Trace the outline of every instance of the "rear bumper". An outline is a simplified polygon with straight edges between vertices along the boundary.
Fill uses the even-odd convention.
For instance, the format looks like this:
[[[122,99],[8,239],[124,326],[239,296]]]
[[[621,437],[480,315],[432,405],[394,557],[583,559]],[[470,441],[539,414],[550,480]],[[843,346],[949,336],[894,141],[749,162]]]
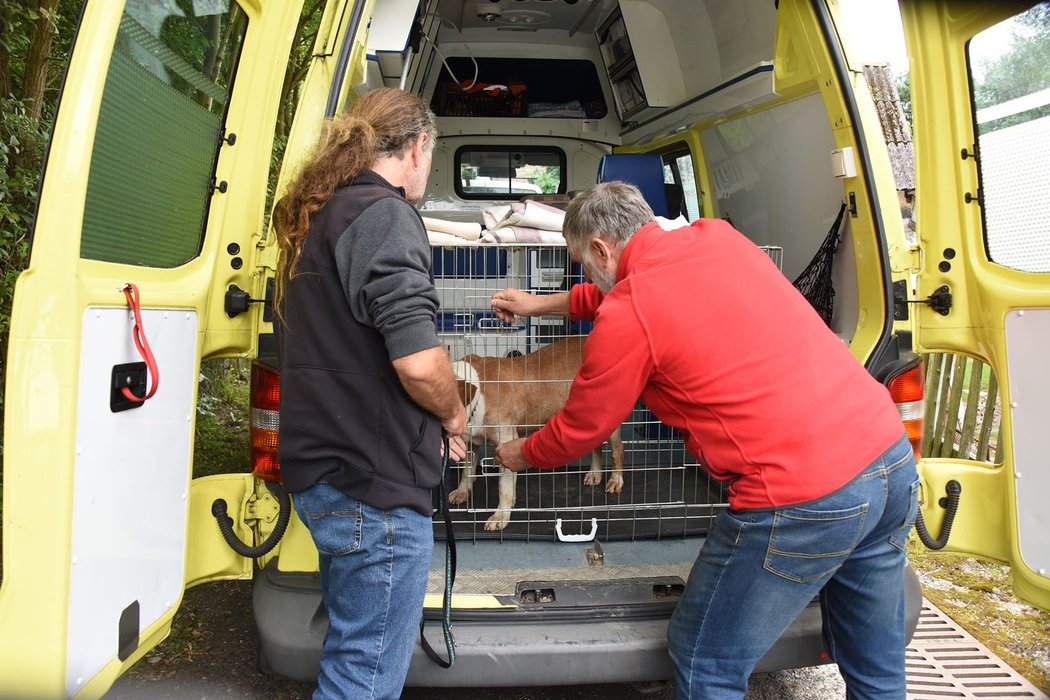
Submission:
[[[645,614],[645,606],[620,606],[615,609],[545,620],[541,614],[499,609],[485,615],[473,613],[465,619],[452,618],[456,644],[456,662],[452,669],[442,669],[427,658],[419,644],[415,647],[406,686],[481,687],[589,684],[667,680],[674,676],[667,650],[666,629],[669,617],[667,606],[657,616]],[[260,669],[264,672],[304,681],[316,681],[322,644],[327,625],[317,575],[281,573],[273,563],[255,574],[253,605],[258,632]],[[809,666],[828,662],[822,646],[820,609],[816,604],[809,605],[755,668],[760,672]],[[908,567],[906,582],[907,620],[910,632],[914,629],[921,606],[921,592],[915,573]],[[431,645],[443,655],[439,620],[428,621],[426,629]]]

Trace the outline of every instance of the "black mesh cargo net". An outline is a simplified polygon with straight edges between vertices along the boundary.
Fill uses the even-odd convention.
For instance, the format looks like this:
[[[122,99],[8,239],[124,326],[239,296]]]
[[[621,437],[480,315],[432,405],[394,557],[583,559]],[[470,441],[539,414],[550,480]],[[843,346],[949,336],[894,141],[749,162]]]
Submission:
[[[840,229],[846,207],[843,203],[827,235],[814,256],[804,269],[792,283],[811,304],[827,325],[831,324],[835,292],[832,279],[832,265],[840,240]]]

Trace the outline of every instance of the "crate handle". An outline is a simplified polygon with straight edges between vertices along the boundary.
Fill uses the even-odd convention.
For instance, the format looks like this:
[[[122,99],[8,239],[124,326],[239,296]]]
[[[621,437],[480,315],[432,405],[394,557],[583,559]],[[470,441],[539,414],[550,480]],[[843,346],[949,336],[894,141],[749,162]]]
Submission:
[[[598,528],[597,517],[591,518],[591,531],[589,534],[567,535],[562,533],[562,518],[556,518],[556,533],[559,541],[564,542],[589,542],[594,540],[596,536]]]

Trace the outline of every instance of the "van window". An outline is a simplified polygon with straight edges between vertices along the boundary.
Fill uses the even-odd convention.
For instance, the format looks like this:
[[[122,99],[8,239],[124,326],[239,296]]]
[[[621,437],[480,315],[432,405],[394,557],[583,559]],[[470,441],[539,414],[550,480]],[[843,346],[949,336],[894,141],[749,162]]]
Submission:
[[[142,266],[175,267],[197,256],[201,247],[208,205],[213,191],[213,175],[235,66],[247,24],[246,15],[230,0],[176,3],[163,0],[142,0],[126,3],[105,82],[89,172],[80,254],[83,258]]]
[[[677,152],[664,156],[664,179],[665,185],[673,185],[681,195],[686,217],[692,222],[701,217],[696,181],[691,154],[687,151],[683,153]]]
[[[456,194],[465,199],[518,199],[527,194],[558,194],[566,192],[565,155],[561,150],[550,148],[521,149],[498,147],[468,147],[457,150],[455,158],[455,166],[459,175],[455,182]]]
[[[969,62],[975,107],[980,192],[988,257],[993,261],[1014,269],[1030,272],[1050,272],[1050,237],[1046,236],[1044,223],[1050,216],[1050,201],[1045,192],[1046,164],[1050,159],[1050,70],[1046,70],[1046,59],[1050,52],[1050,3],[1044,2],[974,36],[968,47]]]

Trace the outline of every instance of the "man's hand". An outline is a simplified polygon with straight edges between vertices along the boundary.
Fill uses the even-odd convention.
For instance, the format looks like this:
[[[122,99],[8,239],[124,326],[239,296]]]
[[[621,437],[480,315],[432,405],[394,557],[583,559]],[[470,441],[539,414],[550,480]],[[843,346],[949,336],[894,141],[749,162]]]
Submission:
[[[455,414],[452,418],[442,421],[442,427],[450,438],[456,437],[457,438],[466,432],[467,428],[467,418],[464,406],[459,400]]]
[[[515,319],[515,314],[522,316],[569,316],[570,310],[570,297],[569,292],[559,292],[551,294],[535,295],[512,288],[508,288],[494,293],[491,300],[491,306],[500,320],[507,323],[513,323]]]
[[[532,467],[524,457],[523,452],[524,438],[518,438],[501,444],[496,448],[495,455],[495,462],[514,472],[520,472]]]
[[[531,294],[510,287],[493,293],[491,304],[498,318],[504,322],[512,324],[515,320],[515,315],[528,316],[535,315],[536,298]]]
[[[465,443],[459,435],[449,436],[449,452],[450,460],[457,462],[462,461],[465,457],[467,453],[467,448]],[[441,448],[442,454],[444,451],[444,443],[442,443]]]

